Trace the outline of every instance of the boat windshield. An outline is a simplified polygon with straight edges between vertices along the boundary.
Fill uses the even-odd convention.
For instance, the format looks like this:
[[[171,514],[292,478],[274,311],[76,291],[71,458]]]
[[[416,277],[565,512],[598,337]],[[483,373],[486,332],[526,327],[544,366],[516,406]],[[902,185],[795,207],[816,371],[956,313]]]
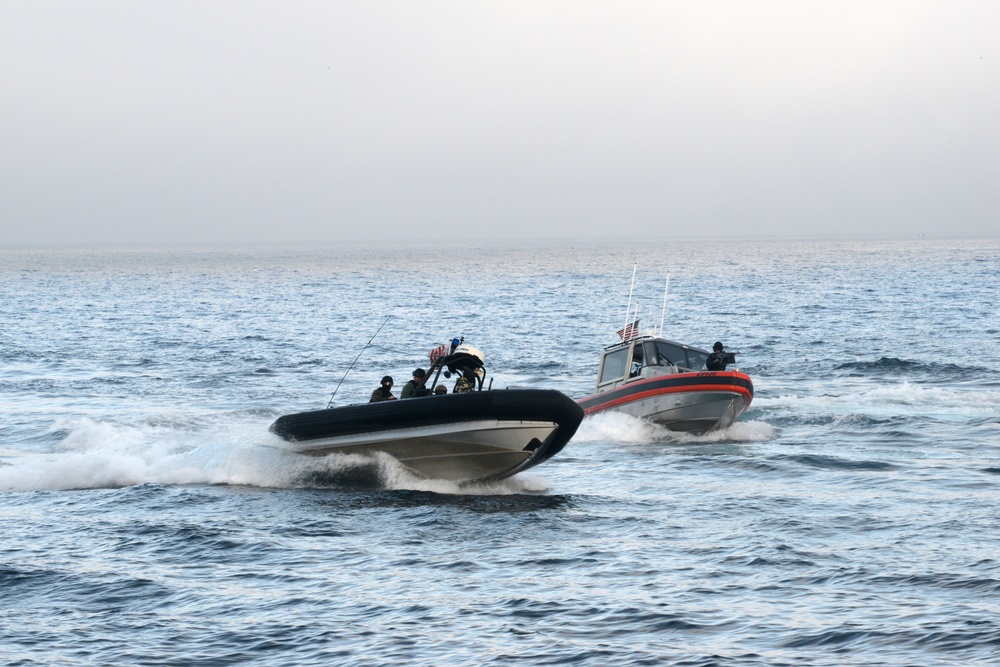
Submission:
[[[661,340],[656,340],[656,349],[659,363],[663,365],[671,364],[680,368],[694,370],[704,370],[708,354],[682,345]]]
[[[605,354],[598,382],[600,384],[622,379],[625,375],[626,363],[629,351],[629,347],[625,347]]]

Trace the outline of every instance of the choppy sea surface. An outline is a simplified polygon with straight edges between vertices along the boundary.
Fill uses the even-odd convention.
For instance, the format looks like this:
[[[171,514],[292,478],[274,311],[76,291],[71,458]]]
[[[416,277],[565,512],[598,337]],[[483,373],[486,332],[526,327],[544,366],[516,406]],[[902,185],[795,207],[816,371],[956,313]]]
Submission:
[[[0,664],[14,665],[993,665],[1000,657],[1000,241],[700,243],[648,242],[433,247],[210,250],[0,250]],[[457,335],[483,350],[496,387],[554,387],[577,399],[591,393],[599,354],[624,324],[633,264],[642,327],[661,324],[668,338],[703,347],[722,340],[756,384],[752,407],[731,429],[700,437],[680,436],[631,417],[611,413],[588,418],[564,451],[545,464],[499,484],[469,487],[412,478],[390,459],[307,458],[287,451],[266,428],[279,414],[325,407],[341,380],[334,404],[363,402],[386,372],[402,383],[433,347]]]

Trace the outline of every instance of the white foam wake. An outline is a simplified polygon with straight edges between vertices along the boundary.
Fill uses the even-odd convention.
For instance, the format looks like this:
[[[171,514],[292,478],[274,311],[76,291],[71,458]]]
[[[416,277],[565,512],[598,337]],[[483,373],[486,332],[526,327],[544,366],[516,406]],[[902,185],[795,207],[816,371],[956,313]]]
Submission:
[[[418,478],[388,455],[363,456],[334,454],[320,458],[306,456],[287,450],[283,441],[267,431],[267,424],[240,421],[177,425],[161,419],[141,426],[114,424],[83,418],[56,423],[52,430],[67,433],[50,451],[42,453],[6,449],[0,459],[0,491],[27,491],[114,488],[144,484],[184,485],[189,484],[240,485],[279,488],[362,486],[370,488],[423,490],[440,493],[490,495],[545,492],[547,485],[543,477],[523,476],[489,484],[462,485],[447,481]]]
[[[964,422],[975,419],[988,419],[996,416],[1000,393],[994,389],[981,387],[921,385],[908,382],[901,382],[877,387],[853,385],[849,383],[832,383],[823,394],[802,395],[786,394],[766,398],[758,397],[754,399],[754,407],[768,409],[790,409],[800,414],[865,415],[876,418],[893,417],[932,417],[946,421]]]
[[[644,419],[618,412],[604,412],[585,418],[572,442],[591,443],[602,443],[611,442],[633,444],[674,442],[682,443],[745,442],[758,442],[773,439],[776,435],[776,429],[768,423],[757,421],[737,421],[728,428],[710,432],[703,435],[697,435],[675,432]]]

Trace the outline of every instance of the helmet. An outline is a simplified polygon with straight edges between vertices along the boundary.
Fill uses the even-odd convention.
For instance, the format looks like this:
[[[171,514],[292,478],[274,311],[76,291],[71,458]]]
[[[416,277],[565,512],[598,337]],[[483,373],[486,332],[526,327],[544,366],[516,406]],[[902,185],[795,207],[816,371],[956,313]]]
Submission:
[[[717,351],[722,351],[724,348],[723,344],[720,342],[715,342],[713,346],[713,350],[719,352]]]
[[[425,370],[422,368],[418,368],[413,371],[413,377],[418,378],[423,378],[426,374]]]
[[[392,385],[393,383],[393,379],[392,377],[387,375],[382,378],[381,383],[383,385],[387,384]]]
[[[485,358],[483,353],[478,349],[470,345],[463,344],[455,349],[454,354],[464,354],[477,358],[481,365],[485,363]]]

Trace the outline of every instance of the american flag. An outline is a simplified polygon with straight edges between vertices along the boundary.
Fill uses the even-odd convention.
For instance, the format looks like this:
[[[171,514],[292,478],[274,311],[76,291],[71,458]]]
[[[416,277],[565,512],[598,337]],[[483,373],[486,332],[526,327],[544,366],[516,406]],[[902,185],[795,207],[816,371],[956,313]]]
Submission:
[[[633,323],[627,324],[624,328],[617,330],[617,335],[625,342],[638,337],[638,329],[640,320],[636,319]]]
[[[432,364],[442,357],[447,353],[447,347],[444,345],[440,345],[440,346],[431,350],[429,354],[429,358]]]

